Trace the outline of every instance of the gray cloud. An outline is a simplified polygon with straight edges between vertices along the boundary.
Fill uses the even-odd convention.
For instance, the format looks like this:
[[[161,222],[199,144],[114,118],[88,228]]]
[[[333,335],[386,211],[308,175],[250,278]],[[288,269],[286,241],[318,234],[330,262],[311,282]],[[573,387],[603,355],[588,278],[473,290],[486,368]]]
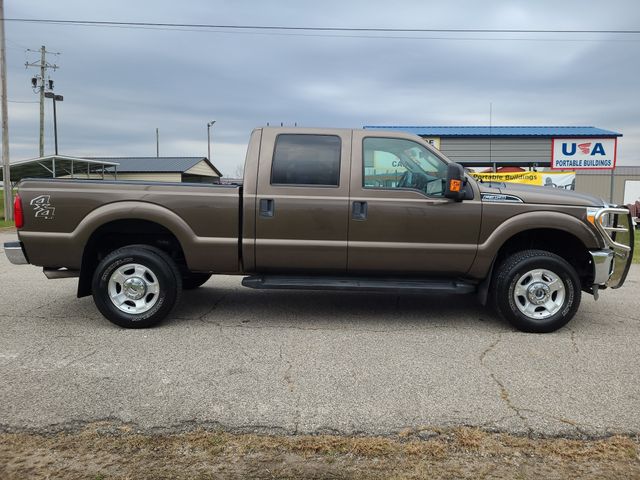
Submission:
[[[487,124],[489,103],[493,102],[494,124],[593,125],[623,132],[619,153],[621,163],[640,163],[640,121],[637,114],[640,97],[636,86],[639,70],[640,37],[583,34],[568,42],[566,35],[538,35],[418,34],[412,39],[388,39],[178,31],[143,29],[68,27],[8,22],[7,27],[10,99],[36,101],[28,82],[34,70],[24,70],[24,46],[63,52],[56,60],[62,67],[52,75],[65,100],[59,107],[59,136],[62,153],[81,155],[154,155],[156,126],[160,129],[162,155],[197,155],[206,154],[206,122],[214,118],[214,162],[229,176],[243,160],[243,151],[251,129],[267,122],[322,126],[360,127],[365,124]],[[639,25],[640,9],[636,1],[609,2],[605,8],[576,1],[407,2],[208,1],[70,2],[7,2],[6,17],[20,17],[198,23],[423,28],[631,29]],[[11,103],[10,108],[11,156],[15,159],[37,156],[38,105]],[[52,150],[50,107],[47,103],[47,152]],[[509,37],[510,41],[487,40]]]

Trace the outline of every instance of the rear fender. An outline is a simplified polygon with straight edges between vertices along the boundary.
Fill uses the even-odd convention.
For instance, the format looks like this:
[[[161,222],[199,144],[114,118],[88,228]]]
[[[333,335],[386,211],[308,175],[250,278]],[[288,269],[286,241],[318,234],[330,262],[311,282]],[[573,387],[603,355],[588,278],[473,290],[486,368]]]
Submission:
[[[48,266],[53,256],[57,264],[72,269],[81,269],[84,249],[91,235],[101,226],[114,221],[139,219],[156,223],[166,228],[176,237],[182,248],[188,268],[195,271],[237,272],[238,268],[238,238],[198,237],[184,220],[172,211],[159,205],[143,202],[126,201],[116,202],[102,206],[89,213],[71,233],[50,232],[22,232],[23,241],[27,245],[30,260],[34,265]]]

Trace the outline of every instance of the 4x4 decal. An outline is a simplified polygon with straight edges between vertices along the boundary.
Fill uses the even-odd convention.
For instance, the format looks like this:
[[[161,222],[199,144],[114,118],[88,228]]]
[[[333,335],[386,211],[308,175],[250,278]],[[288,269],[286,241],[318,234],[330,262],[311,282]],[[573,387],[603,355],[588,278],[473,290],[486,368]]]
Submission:
[[[54,218],[55,212],[55,207],[51,206],[50,195],[41,195],[31,200],[30,204],[34,209],[34,216],[37,218],[43,218],[49,220]]]

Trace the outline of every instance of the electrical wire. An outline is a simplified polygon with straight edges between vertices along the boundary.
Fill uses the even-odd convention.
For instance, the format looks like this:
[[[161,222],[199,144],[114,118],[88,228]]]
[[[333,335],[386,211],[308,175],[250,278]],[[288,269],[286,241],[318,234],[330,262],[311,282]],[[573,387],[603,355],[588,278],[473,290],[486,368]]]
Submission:
[[[242,35],[284,36],[307,37],[334,38],[346,38],[408,40],[463,41],[492,41],[541,42],[600,42],[604,41],[609,42],[632,43],[640,42],[640,37],[634,38],[549,38],[531,37],[527,38],[519,37],[464,37],[439,36],[390,35],[368,35],[358,34],[352,35],[346,34],[298,33],[292,33],[269,31],[228,31],[216,29],[198,29],[179,27],[172,28],[166,27],[111,25],[64,24],[68,26],[132,29],[204,33],[212,33]]]
[[[6,22],[38,23],[68,25],[103,26],[152,27],[211,29],[248,30],[302,31],[331,32],[356,32],[399,33],[471,33],[536,34],[601,34],[634,35],[640,34],[640,30],[609,29],[605,30],[589,29],[468,29],[401,28],[357,27],[326,27],[304,26],[258,25],[210,24],[147,22],[100,21],[88,20],[33,19],[23,18],[4,18]]]

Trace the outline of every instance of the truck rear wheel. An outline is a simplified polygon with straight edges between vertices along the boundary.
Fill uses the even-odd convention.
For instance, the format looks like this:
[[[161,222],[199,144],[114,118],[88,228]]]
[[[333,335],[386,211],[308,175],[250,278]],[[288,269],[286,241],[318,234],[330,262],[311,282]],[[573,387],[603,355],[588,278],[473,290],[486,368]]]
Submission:
[[[537,333],[546,333],[554,331],[566,325],[576,313],[581,299],[581,286],[580,281],[573,267],[561,257],[543,250],[526,250],[514,254],[505,259],[499,266],[494,277],[494,302],[499,313],[515,327],[521,331]]]
[[[181,289],[181,276],[172,259],[161,250],[144,245],[135,245],[121,248],[107,255],[98,265],[93,276],[92,286],[94,301],[99,311],[111,322],[125,328],[146,328],[158,323],[168,315],[178,300]]]

